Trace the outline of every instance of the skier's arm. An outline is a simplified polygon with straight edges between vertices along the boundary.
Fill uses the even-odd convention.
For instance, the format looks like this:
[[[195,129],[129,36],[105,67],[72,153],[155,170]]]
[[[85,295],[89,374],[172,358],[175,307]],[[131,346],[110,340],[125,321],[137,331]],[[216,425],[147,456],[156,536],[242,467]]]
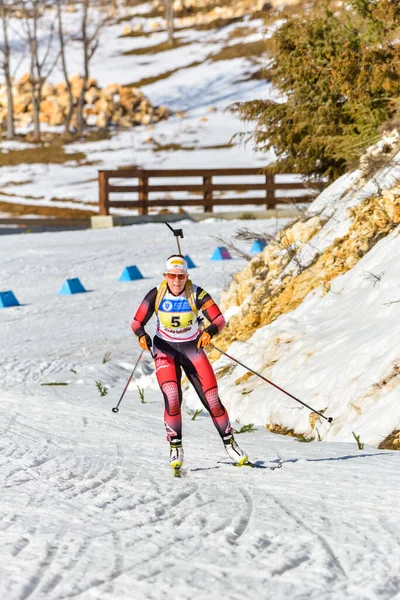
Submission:
[[[198,309],[199,309],[211,324],[203,330],[212,337],[222,331],[226,324],[225,320],[218,306],[209,294],[200,288],[197,288],[196,303]]]
[[[144,328],[147,323],[154,313],[155,309],[155,302],[157,294],[157,288],[155,287],[149,291],[141,303],[131,323],[132,330],[139,339],[143,336],[147,335]]]

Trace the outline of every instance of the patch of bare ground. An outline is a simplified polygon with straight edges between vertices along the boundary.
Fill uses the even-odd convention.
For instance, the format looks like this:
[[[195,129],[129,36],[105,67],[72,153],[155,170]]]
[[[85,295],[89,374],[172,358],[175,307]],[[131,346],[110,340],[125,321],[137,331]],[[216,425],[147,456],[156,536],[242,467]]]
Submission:
[[[235,365],[226,365],[219,368],[215,371],[216,378],[219,379],[230,374],[234,369],[235,367]]]
[[[143,37],[147,38],[152,36],[154,32],[133,31],[129,32],[129,33],[120,35],[119,38],[134,38]],[[125,20],[131,20],[131,17],[126,17]],[[118,22],[121,22],[125,19],[122,19]]]
[[[30,179],[27,180],[17,181],[9,181],[6,183],[2,184],[1,188],[13,187],[18,186],[27,185],[34,182]]]
[[[127,51],[122,54],[125,56],[138,55],[151,55],[175,49],[185,47],[191,43],[175,39],[171,45],[166,41],[155,45],[142,48],[137,48]]]
[[[261,40],[254,42],[240,43],[225,47],[215,54],[208,55],[208,60],[214,62],[227,60],[231,60],[237,58],[252,57],[256,56],[258,57],[263,55],[266,51],[266,40]]]
[[[30,205],[22,204],[16,204],[0,201],[0,212],[9,214],[15,217],[22,217],[28,215],[35,215],[45,217],[70,218],[86,218],[86,219],[99,213],[97,211],[55,207],[47,206]]]
[[[67,134],[63,133],[60,137],[60,142],[67,144],[76,142],[83,143],[88,143],[107,140],[111,139],[112,135],[110,131],[105,129],[99,129],[95,128],[87,130],[83,135],[69,133]]]
[[[379,449],[388,450],[400,450],[400,430],[394,430],[390,435],[385,438],[378,447]]]
[[[225,27],[234,23],[242,21],[242,17],[235,17],[227,18],[219,17],[208,22],[195,24],[191,29],[199,31],[207,31],[215,29],[219,29]],[[237,36],[232,36],[235,37]]]
[[[210,146],[187,146],[180,144],[174,143],[166,144],[162,145],[157,143],[153,140],[156,145],[152,150],[153,152],[172,151],[180,151],[178,150],[189,151],[207,150],[216,149],[225,149],[233,147],[233,144],[229,143]]]
[[[298,434],[295,433],[293,429],[290,429],[280,425],[279,424],[267,423],[265,426],[266,430],[267,429],[272,433],[276,434],[289,436],[294,437],[298,437]]]
[[[337,239],[321,253],[316,255],[312,262],[306,266],[299,264],[292,245],[295,240],[305,245],[324,225],[317,216],[311,217],[305,221],[299,221],[278,233],[275,239],[268,244],[265,250],[240,273],[236,274],[230,288],[223,298],[223,310],[231,304],[240,306],[247,297],[246,304],[241,312],[233,315],[227,326],[217,339],[218,345],[224,350],[235,340],[246,341],[258,327],[274,322],[281,314],[289,313],[299,306],[310,292],[320,286],[325,294],[330,291],[331,281],[339,275],[347,272],[355,266],[359,261],[376,243],[394,230],[400,222],[400,192],[395,188],[383,191],[381,195],[367,197],[361,204],[347,209],[347,216],[353,220],[348,232],[342,237]],[[280,276],[290,263],[294,266],[281,281]]]
[[[202,15],[210,12],[215,9],[215,2],[209,3],[205,2],[201,4],[187,6],[183,6],[180,10],[175,11],[174,16],[177,18],[183,18],[198,15]],[[218,0],[218,8],[227,7],[232,6],[232,0]]]
[[[238,27],[231,31],[228,36],[228,39],[235,39],[248,36],[254,34],[258,32],[258,29],[254,27],[251,27],[247,25],[239,27]],[[233,23],[237,21],[241,21],[242,19],[238,17],[239,18],[234,18],[230,21]]]
[[[196,61],[184,67],[179,67],[169,71],[167,71],[158,75],[154,76],[147,77],[132,83],[128,84],[127,87],[135,87],[140,88],[151,84],[168,78],[177,72],[186,69],[195,67],[201,64],[201,61]]]
[[[33,164],[37,163],[44,164],[62,164],[73,161],[81,163],[86,159],[86,155],[82,152],[66,153],[62,145],[47,145],[45,146],[34,146],[31,148],[16,150],[11,150],[6,153],[0,153],[0,167],[6,167],[17,166],[21,164]]]
[[[135,7],[140,6],[143,4],[143,0],[124,0],[124,6],[127,7]]]

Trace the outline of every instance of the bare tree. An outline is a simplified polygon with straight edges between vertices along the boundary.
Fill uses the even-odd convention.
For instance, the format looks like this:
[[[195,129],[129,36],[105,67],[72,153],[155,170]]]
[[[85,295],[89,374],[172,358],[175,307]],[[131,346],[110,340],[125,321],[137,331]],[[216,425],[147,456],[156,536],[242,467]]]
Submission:
[[[167,27],[168,39],[168,43],[171,47],[174,42],[174,17],[173,0],[164,0],[165,8],[165,15]]]
[[[42,23],[43,18],[43,14],[47,6],[47,0],[22,0],[22,8],[26,35],[29,46],[30,60],[30,79],[33,111],[34,127],[34,136],[36,141],[40,141],[41,137],[40,122],[40,109],[42,98],[42,91],[44,83],[50,75],[58,61],[59,56],[59,52],[52,56],[53,45],[55,34],[56,17],[52,18],[50,22]]]
[[[97,10],[97,21],[96,23],[94,14],[89,14],[90,4],[90,0],[81,0],[82,8],[81,35],[83,54],[83,75],[82,88],[78,100],[78,104],[77,127],[78,133],[82,133],[85,126],[85,121],[83,113],[85,102],[85,95],[90,74],[90,62],[94,55],[99,45],[99,39],[100,31],[107,22],[108,18],[99,16],[98,7]]]
[[[11,52],[9,40],[8,23],[9,25],[9,14],[10,6],[8,0],[0,0],[0,17],[2,22],[3,34],[3,41],[0,45],[0,50],[1,54],[0,59],[0,65],[5,77],[7,93],[7,139],[15,139],[14,114],[14,103],[12,86],[11,63]]]
[[[74,100],[71,83],[68,74],[66,58],[66,48],[67,40],[64,31],[62,15],[63,0],[57,0],[58,33],[60,44],[60,52],[62,68],[66,85],[68,96],[68,108],[65,117],[65,132],[69,134],[74,108]]]

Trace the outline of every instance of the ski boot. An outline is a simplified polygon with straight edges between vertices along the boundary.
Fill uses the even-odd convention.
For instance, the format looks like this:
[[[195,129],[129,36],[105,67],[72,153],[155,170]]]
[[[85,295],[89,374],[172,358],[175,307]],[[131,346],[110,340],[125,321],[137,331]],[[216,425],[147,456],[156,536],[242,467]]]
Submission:
[[[231,459],[234,462],[235,466],[251,466],[251,463],[249,462],[247,454],[241,449],[232,435],[228,438],[223,440],[225,449],[228,455]]]
[[[170,442],[170,465],[174,472],[174,476],[179,477],[181,476],[183,464],[184,455],[183,451],[182,442],[180,441]]]

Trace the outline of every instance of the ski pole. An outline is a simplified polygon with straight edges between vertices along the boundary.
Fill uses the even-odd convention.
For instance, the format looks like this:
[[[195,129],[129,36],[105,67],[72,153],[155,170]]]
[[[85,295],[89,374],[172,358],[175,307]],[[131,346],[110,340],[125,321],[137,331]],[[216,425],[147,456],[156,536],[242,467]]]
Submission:
[[[177,244],[178,246],[178,250],[179,254],[182,254],[180,246],[179,238],[182,238],[183,240],[183,230],[181,229],[175,229],[170,226],[169,223],[165,222],[164,222],[167,226],[173,233],[176,239]]]
[[[118,413],[119,411],[119,406],[131,381],[137,366],[143,354],[144,350],[142,350],[134,366],[130,376],[125,387],[119,400],[117,406],[112,408],[112,412],[114,413]]]
[[[332,417],[327,417],[320,412],[316,410],[279,386],[266,378],[259,373],[248,367],[238,360],[227,353],[218,348],[213,344],[211,344],[215,349],[220,352],[227,357],[246,369],[256,375],[269,384],[273,386],[310,410],[326,420],[330,423],[332,423],[333,419]]]

